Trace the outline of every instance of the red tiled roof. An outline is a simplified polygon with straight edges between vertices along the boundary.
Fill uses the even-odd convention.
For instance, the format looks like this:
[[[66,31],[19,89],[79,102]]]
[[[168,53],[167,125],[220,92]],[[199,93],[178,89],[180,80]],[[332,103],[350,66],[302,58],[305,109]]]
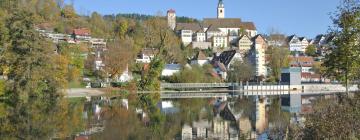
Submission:
[[[78,29],[73,29],[73,33],[76,35],[85,36],[90,36],[91,34],[90,30],[86,28],[80,28]]]

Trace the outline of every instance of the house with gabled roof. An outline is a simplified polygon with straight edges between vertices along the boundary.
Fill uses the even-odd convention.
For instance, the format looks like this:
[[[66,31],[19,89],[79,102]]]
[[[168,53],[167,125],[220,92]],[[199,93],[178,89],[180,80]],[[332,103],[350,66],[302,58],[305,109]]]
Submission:
[[[225,51],[221,53],[218,55],[214,55],[213,59],[212,59],[211,63],[214,67],[214,69],[222,79],[226,79],[227,77],[227,72],[231,65],[236,61],[242,61],[242,57],[239,51],[233,50],[228,50],[230,51]]]
[[[289,46],[289,50],[292,52],[305,52],[305,47],[304,49],[301,41],[300,41],[299,37],[295,35],[290,35],[292,36],[288,36],[287,39],[287,45]]]
[[[306,49],[309,45],[309,43],[307,39],[305,38],[307,37],[299,37],[299,41],[301,42],[301,47],[302,51],[300,51],[305,53]]]
[[[195,56],[191,62],[192,65],[198,65],[202,66],[206,64],[209,64],[210,63],[209,59],[208,59],[203,51],[199,51],[196,56]]]
[[[252,44],[253,46],[253,42],[247,35],[244,35],[240,36],[240,37],[237,44],[239,45],[237,45],[241,54],[245,54],[248,53],[251,48]]]

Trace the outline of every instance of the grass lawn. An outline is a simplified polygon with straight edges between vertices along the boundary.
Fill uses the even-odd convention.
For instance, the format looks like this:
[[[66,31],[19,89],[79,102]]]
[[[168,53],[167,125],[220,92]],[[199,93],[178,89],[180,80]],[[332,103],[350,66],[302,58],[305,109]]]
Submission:
[[[87,86],[85,84],[77,81],[72,81],[70,82],[69,83],[69,88],[84,88]]]

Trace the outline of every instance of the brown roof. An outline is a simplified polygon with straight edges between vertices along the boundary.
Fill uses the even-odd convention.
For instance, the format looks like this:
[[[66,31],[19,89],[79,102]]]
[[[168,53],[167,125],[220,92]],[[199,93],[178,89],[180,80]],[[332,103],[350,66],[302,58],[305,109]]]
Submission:
[[[309,67],[313,66],[314,60],[314,58],[313,57],[303,56],[299,56],[297,57],[291,56],[290,59],[291,66],[295,67],[296,65],[296,67],[301,66]]]
[[[91,34],[90,30],[86,28],[80,28],[78,29],[73,29],[73,33],[76,35],[85,36],[90,36]]]
[[[201,31],[202,29],[199,23],[177,23],[176,28],[176,30],[191,30],[196,32],[197,31]]]
[[[256,30],[255,24],[252,22],[242,22],[240,27],[244,29],[252,30]]]
[[[220,19],[216,18],[205,18],[203,21],[204,28],[205,27],[209,27],[211,26],[217,28],[222,28],[220,27],[227,28],[240,28],[242,24],[241,19],[239,18],[218,18]]]

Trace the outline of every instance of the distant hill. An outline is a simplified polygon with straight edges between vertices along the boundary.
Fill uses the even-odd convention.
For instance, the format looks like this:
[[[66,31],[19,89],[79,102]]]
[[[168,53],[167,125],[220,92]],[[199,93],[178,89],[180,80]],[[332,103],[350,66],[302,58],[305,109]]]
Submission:
[[[125,14],[109,15],[104,15],[104,19],[115,19],[115,17],[120,17],[132,19],[139,21],[145,20],[156,17],[153,15],[148,15],[133,13],[131,14]],[[198,22],[198,20],[193,18],[182,16],[176,18],[177,22],[184,23]]]

